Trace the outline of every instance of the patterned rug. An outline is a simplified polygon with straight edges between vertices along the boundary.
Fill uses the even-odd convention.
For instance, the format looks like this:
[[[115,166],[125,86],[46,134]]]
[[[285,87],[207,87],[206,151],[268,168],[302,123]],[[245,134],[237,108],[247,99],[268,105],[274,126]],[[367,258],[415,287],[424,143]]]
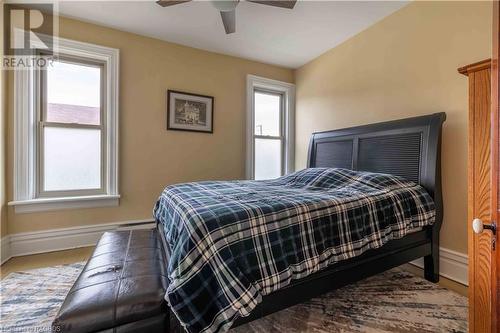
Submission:
[[[274,333],[283,332],[292,333],[381,332],[422,333],[467,332],[467,298],[446,289],[433,284],[400,269],[394,269],[357,283],[329,293],[305,303],[290,308],[237,328],[231,332],[238,333]],[[76,264],[57,266],[9,274],[0,284],[0,332],[50,332],[50,323],[57,312],[67,292],[83,267],[82,262]]]
[[[275,333],[279,332],[296,333],[300,332],[317,333],[353,333],[363,332],[378,333],[387,332],[410,333],[438,333],[467,332],[467,319],[468,315],[467,298],[447,289],[441,287],[400,269],[391,270],[334,291],[305,303],[292,307],[234,329],[234,333]]]
[[[83,262],[74,264],[64,265],[11,273],[0,282],[0,332],[51,332],[51,323],[70,288],[84,266]]]

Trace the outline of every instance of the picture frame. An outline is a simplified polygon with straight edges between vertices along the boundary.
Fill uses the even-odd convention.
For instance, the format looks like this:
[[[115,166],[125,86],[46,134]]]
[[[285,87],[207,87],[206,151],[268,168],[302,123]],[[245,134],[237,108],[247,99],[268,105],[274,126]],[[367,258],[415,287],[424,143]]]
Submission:
[[[167,130],[187,131],[205,133],[213,133],[214,100],[214,96],[209,96],[185,92],[173,90],[167,90]]]

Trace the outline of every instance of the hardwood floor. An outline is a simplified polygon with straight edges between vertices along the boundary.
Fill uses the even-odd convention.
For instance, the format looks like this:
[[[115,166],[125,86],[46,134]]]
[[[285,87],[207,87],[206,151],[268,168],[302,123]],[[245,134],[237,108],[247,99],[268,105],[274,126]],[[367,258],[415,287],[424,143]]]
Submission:
[[[10,273],[17,271],[23,271],[37,268],[53,266],[63,264],[76,263],[74,262],[86,261],[92,253],[94,247],[83,247],[85,248],[80,248],[62,251],[52,252],[40,254],[30,255],[12,258],[5,263],[0,268],[0,275],[2,279]]]
[[[440,278],[439,285],[443,287],[456,292],[461,295],[466,296],[468,295],[468,287],[460,283],[458,283],[454,281],[441,276]],[[421,269],[413,265],[409,264],[406,264],[399,267],[414,274],[420,277],[424,277],[423,269]]]
[[[1,266],[0,267],[0,275],[2,279],[11,272],[28,270],[43,267],[53,266],[63,264],[86,261],[90,256],[94,247],[86,247],[75,249],[46,253],[12,258]],[[462,295],[467,296],[467,287],[461,284],[445,278],[441,277],[439,284],[444,287],[454,291]],[[419,276],[423,277],[423,270],[408,264],[401,267]]]

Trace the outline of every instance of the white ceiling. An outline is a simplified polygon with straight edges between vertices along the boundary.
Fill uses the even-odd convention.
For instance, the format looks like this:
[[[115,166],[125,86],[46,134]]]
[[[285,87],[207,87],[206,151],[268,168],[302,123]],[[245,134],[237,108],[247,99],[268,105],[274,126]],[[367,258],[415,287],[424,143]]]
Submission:
[[[207,1],[196,1],[163,8],[151,1],[59,1],[59,10],[61,15],[69,17],[188,46],[291,68],[297,68],[377,22],[386,16],[406,5],[407,1],[299,1],[294,9],[290,10],[242,1],[237,7],[236,34],[225,35],[219,12]]]

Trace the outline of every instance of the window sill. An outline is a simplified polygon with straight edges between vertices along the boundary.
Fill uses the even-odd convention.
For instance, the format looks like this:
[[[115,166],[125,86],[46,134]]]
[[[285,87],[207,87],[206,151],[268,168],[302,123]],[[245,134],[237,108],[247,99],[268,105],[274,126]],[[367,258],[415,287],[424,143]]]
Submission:
[[[42,198],[26,200],[14,201],[9,202],[8,205],[15,207],[15,213],[27,213],[47,211],[52,211],[69,209],[88,208],[105,207],[118,206],[119,204],[120,195],[94,195],[92,196],[64,197],[60,198]]]

